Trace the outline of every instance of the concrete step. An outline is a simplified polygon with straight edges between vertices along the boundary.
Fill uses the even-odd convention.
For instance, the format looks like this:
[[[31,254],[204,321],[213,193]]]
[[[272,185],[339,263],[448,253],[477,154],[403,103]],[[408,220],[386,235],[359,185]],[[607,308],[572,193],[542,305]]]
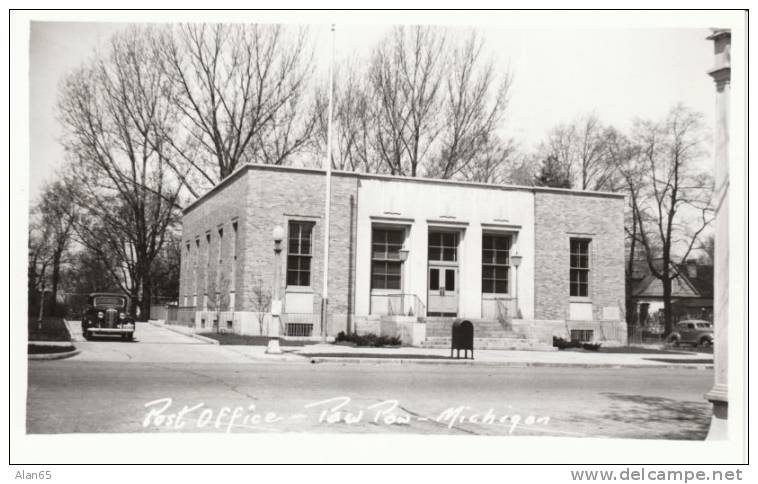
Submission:
[[[476,338],[521,338],[525,337],[523,334],[512,331],[508,331],[501,329],[484,329],[484,330],[475,327],[474,334]],[[427,328],[426,335],[428,337],[444,337],[451,338],[451,329],[436,330],[438,329]]]
[[[481,350],[492,349],[507,350],[538,351],[553,351],[556,349],[550,345],[535,339],[521,338],[474,338],[474,350]],[[421,346],[427,348],[450,348],[451,344],[451,337],[428,337]]]

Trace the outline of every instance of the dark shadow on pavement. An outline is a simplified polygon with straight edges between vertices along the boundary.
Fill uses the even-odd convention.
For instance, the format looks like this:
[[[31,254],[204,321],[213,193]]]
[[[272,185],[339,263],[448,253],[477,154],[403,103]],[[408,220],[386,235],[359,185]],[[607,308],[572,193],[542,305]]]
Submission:
[[[614,393],[602,393],[613,401],[612,413],[603,417],[619,423],[644,428],[650,428],[651,434],[655,434],[654,438],[672,440],[704,440],[707,434],[711,416],[711,405],[704,400],[699,402],[675,400],[667,398],[641,395],[634,395]],[[651,436],[640,435],[639,438],[650,438]]]

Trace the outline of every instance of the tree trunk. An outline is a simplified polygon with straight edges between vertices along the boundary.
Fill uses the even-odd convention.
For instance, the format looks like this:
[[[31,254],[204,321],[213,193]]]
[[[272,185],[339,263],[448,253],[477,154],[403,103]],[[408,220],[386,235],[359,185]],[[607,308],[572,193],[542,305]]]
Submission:
[[[57,294],[60,276],[60,272],[61,252],[57,251],[54,254],[52,263],[53,265],[52,269],[51,284],[51,316],[60,316],[57,301]]]
[[[140,320],[145,321],[150,320],[151,297],[152,285],[149,276],[143,278],[142,287],[142,297],[140,301]]]
[[[663,288],[664,316],[664,333],[667,337],[672,332],[673,328],[673,323],[671,301],[672,297],[672,281],[671,277],[666,277],[661,280]]]

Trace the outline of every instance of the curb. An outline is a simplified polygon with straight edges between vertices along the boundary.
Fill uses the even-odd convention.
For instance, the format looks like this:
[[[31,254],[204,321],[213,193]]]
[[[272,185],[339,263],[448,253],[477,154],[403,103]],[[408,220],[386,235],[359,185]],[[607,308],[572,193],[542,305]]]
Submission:
[[[157,323],[153,321],[148,321],[146,322],[156,327],[164,328],[175,333],[194,338],[209,344],[219,345],[219,341],[211,338],[206,337],[189,332],[185,332],[174,328],[170,325],[162,324]]]
[[[715,367],[711,365],[677,364],[661,365],[613,364],[559,363],[537,362],[504,362],[492,361],[458,360],[421,359],[363,358],[333,357],[314,357],[308,358],[312,364],[328,363],[359,364],[385,364],[442,365],[482,366],[497,367],[510,367],[515,368],[538,367],[590,368],[601,368],[614,369],[631,368],[640,369],[644,368],[651,369],[680,369],[703,370],[711,370]]]
[[[54,353],[42,354],[28,355],[28,360],[56,360],[68,358],[78,355],[82,351],[78,349],[74,349],[68,352],[62,353]]]

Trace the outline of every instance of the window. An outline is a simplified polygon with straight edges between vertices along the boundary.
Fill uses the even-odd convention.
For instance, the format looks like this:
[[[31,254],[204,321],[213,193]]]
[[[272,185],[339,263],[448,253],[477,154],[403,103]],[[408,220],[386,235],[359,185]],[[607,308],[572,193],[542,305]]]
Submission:
[[[458,232],[429,232],[428,251],[428,261],[446,261],[453,262],[457,261]]]
[[[594,330],[578,329],[571,329],[570,333],[570,337],[571,341],[580,342],[592,342],[594,338]]]
[[[404,234],[402,229],[374,228],[372,232],[372,266],[371,289],[388,289],[397,290],[401,289],[401,273],[402,263],[400,260],[400,252],[403,242]]]
[[[509,294],[509,274],[510,262],[509,255],[511,244],[511,236],[507,235],[488,235],[483,235],[482,252],[482,292],[490,294]]]
[[[218,228],[218,239],[219,243],[218,248],[218,265],[221,266],[223,258],[222,259],[223,253],[223,236],[224,232],[222,227]]]
[[[586,239],[570,239],[570,296],[587,297],[589,294],[589,247],[590,241]]]
[[[237,259],[238,236],[238,222],[234,221],[232,224],[233,236],[232,241],[233,245],[232,250],[232,259],[236,261]]]
[[[287,286],[310,286],[312,247],[311,238],[314,224],[311,222],[295,222],[293,221],[289,223],[289,231],[287,251]]]

